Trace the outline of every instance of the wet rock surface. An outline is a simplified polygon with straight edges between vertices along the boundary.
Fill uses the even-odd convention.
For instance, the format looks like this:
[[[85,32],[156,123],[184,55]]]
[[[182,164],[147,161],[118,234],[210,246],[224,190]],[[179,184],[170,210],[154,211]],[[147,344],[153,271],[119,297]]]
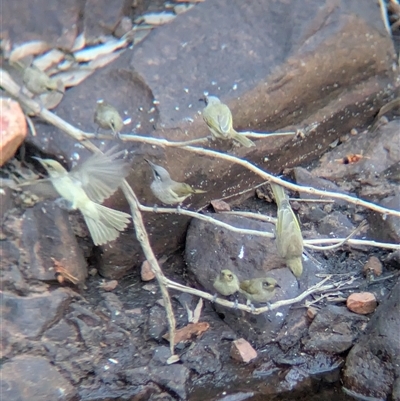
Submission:
[[[55,367],[51,365],[47,359],[38,356],[22,355],[16,357],[11,361],[5,363],[2,367],[2,396],[10,400],[22,400],[29,399],[33,401],[47,401],[60,400],[71,401],[76,399],[76,390],[58,371]]]
[[[199,321],[203,328],[175,345],[181,362],[168,366],[167,319],[156,282],[141,282],[139,266],[145,260],[131,228],[115,243],[93,249],[79,214],[71,214],[50,201],[27,205],[7,188],[2,195],[0,242],[2,314],[5,323],[1,326],[2,390],[6,398],[24,401],[49,400],[93,401],[116,400],[201,400],[230,401],[266,399],[320,401],[330,399],[347,401],[356,397],[400,400],[400,374],[398,253],[345,244],[340,250],[312,251],[303,257],[304,271],[298,283],[277,253],[274,239],[238,234],[204,222],[178,215],[144,214],[153,250],[164,257],[163,269],[167,277],[214,294],[213,281],[222,268],[234,271],[241,280],[269,275],[281,284],[271,302],[292,298],[329,275],[338,288],[310,296],[296,303],[256,316],[205,301]],[[197,100],[206,91],[218,95],[232,108],[235,129],[265,131],[298,128],[316,122],[317,128],[304,136],[258,139],[250,150],[210,141],[209,147],[244,157],[270,172],[290,174],[297,183],[337,192],[350,193],[395,209],[400,205],[397,174],[400,161],[399,121],[392,121],[375,131],[362,131],[372,120],[379,108],[396,91],[393,45],[380,20],[379,7],[360,7],[357,1],[339,2],[272,3],[264,0],[250,6],[245,2],[224,0],[217,2],[205,1],[150,34],[148,38],[74,88],[69,89],[55,113],[83,130],[94,131],[93,114],[97,98],[104,98],[132,121],[121,130],[174,140],[192,139],[210,134],[198,113],[205,105]],[[21,15],[10,2],[3,10],[4,31],[15,43],[42,38],[51,46],[70,50],[82,26],[88,43],[95,43],[100,35],[114,32],[124,16],[156,7],[145,1],[55,3],[50,8],[41,1],[19,4]],[[119,143],[129,149],[133,168],[128,180],[143,203],[153,206],[155,200],[149,188],[152,177],[144,156],[168,168],[174,179],[207,189],[207,193],[189,199],[184,207],[195,209],[258,184],[262,180],[239,165],[189,154],[185,150]],[[382,241],[399,242],[399,218],[374,214],[340,200],[331,203],[303,202],[313,196],[303,193],[291,204],[300,218],[304,239],[348,236],[363,219],[368,219],[369,231],[357,235]],[[90,153],[54,127],[34,118],[37,135],[29,137],[28,154],[38,155],[36,148],[71,165],[86,158]],[[198,298],[171,291],[178,330],[187,328]],[[352,292],[371,292],[379,308],[366,316],[350,312],[344,305]],[[236,216],[206,213],[237,227],[273,232],[273,225]],[[258,353],[237,361],[229,356],[234,342],[243,337]],[[277,208],[253,197],[240,208],[275,216]],[[120,191],[104,204],[129,211]],[[375,268],[363,269],[372,254],[382,266],[378,275]],[[231,209],[255,191],[228,199]],[[356,153],[363,155],[357,163],[343,163],[345,156]],[[103,151],[115,144],[94,140]],[[185,242],[185,250],[166,256]],[[109,287],[102,277],[119,280]],[[66,280],[56,282],[56,272]],[[347,135],[356,126],[358,135]],[[67,276],[78,279],[76,287]]]
[[[316,123],[319,127],[302,139],[289,137],[258,139],[256,148],[233,150],[240,156],[244,156],[273,173],[315,159],[328,149],[329,144],[355,127],[365,127],[385,100],[392,92],[394,52],[392,42],[381,23],[378,7],[360,7],[357,1],[335,3],[311,1],[301,5],[297,2],[271,3],[265,0],[251,6],[242,1],[226,1],[218,2],[202,2],[170,23],[155,30],[141,43],[126,51],[112,63],[96,72],[78,86],[70,89],[57,109],[58,116],[85,130],[94,131],[93,115],[96,99],[104,98],[133,122],[122,131],[172,139],[188,140],[210,134],[198,113],[205,105],[197,100],[206,91],[218,95],[233,110],[234,127],[239,130],[272,131]],[[192,184],[201,183],[208,195],[190,199],[194,208],[204,206],[208,201],[238,192],[260,182],[258,178],[240,166],[199,157],[193,163],[193,155],[179,149],[164,149],[135,144],[127,147],[135,152],[131,159],[135,166],[128,180],[143,203],[152,205],[155,201],[148,188],[151,175],[141,157],[151,156],[156,163],[167,167],[174,179]],[[57,16],[62,19],[68,33],[64,38],[66,49],[71,46],[70,29],[82,22],[89,40],[101,31],[108,34],[127,13],[127,2],[119,1],[112,4],[87,1],[78,5],[63,4]],[[36,137],[30,137],[28,141],[46,153],[69,160],[84,160],[88,154],[57,129],[38,121]],[[167,216],[146,216],[147,225],[151,229],[156,251],[160,253],[177,249],[183,242],[187,219]],[[111,278],[118,278],[120,272],[113,272],[110,265],[118,265],[124,274],[131,267],[128,260],[136,260],[138,265],[143,261],[138,243],[130,235],[121,237],[114,246],[116,254],[105,251],[104,259],[113,259],[106,265],[104,274]],[[128,209],[121,196],[113,196],[109,204],[124,210]],[[25,32],[36,38],[47,37],[48,31],[35,29]],[[62,16],[71,14],[77,20],[75,24],[66,24]],[[227,151],[230,145],[211,143],[210,147]],[[46,22],[40,25],[52,32],[59,32]],[[5,29],[13,39],[17,40],[13,30],[7,25]],[[2,12],[6,17],[14,12],[11,7]],[[34,6],[39,10],[45,5],[38,3]],[[232,33],[232,26],[241,27]]]

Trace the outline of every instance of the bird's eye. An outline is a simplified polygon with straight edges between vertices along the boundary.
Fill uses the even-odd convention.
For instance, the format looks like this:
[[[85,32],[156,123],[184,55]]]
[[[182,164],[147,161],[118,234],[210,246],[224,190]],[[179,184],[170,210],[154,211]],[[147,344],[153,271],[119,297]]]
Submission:
[[[232,274],[228,274],[227,276],[230,280],[231,279],[233,278]]]
[[[160,180],[161,182],[161,177],[157,171],[155,171],[155,175],[156,179]]]

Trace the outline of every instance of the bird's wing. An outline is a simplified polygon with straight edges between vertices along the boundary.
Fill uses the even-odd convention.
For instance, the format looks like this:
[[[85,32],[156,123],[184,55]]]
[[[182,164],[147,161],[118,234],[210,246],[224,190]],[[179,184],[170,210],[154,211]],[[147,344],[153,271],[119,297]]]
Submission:
[[[232,128],[232,115],[229,109],[226,105],[221,104],[216,106],[219,110],[218,117],[218,122],[220,129],[221,132],[224,133],[229,134]]]
[[[241,282],[240,283],[240,289],[250,294],[254,294],[257,293],[256,288],[251,284],[253,284],[251,280],[245,280]]]
[[[303,249],[303,241],[300,227],[297,218],[294,213],[290,206],[291,205],[286,205],[287,200],[282,200],[282,206],[278,210],[278,214],[277,229],[276,231],[277,235],[281,236],[277,242],[279,252],[281,257],[285,258],[288,254],[292,254],[291,249]]]
[[[190,185],[184,183],[174,182],[175,183],[171,184],[171,189],[178,197],[187,196],[192,193],[194,193],[193,190]]]
[[[70,174],[72,179],[79,181],[90,199],[97,203],[101,203],[115,192],[121,184],[123,180],[129,172],[131,166],[127,162],[121,159],[115,159],[126,151],[121,151],[115,152],[116,147],[110,148],[110,150],[103,154],[95,154],[89,158],[83,163],[72,170]]]

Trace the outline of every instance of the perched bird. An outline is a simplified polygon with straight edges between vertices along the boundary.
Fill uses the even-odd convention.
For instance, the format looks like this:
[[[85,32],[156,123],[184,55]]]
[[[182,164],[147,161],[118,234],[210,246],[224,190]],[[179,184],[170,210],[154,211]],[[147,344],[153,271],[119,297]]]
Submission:
[[[216,278],[213,284],[214,288],[221,294],[225,296],[233,295],[235,293],[239,290],[239,279],[234,273],[227,269],[223,269],[220,273]]]
[[[221,139],[225,140],[232,139],[237,142],[246,147],[251,147],[256,145],[253,142],[245,136],[235,131],[233,127],[232,116],[231,112],[228,106],[220,102],[220,99],[214,96],[209,96],[205,98],[207,104],[203,111],[203,118],[210,130],[213,136],[217,139]]]
[[[205,193],[206,191],[198,189],[193,188],[188,184],[175,181],[171,179],[170,175],[166,169],[153,163],[149,160],[145,159],[147,163],[151,166],[153,173],[154,179],[150,187],[155,197],[163,203],[168,205],[179,204],[183,202],[186,198],[193,194]]]
[[[79,209],[83,216],[95,245],[101,245],[116,239],[119,235],[121,230],[123,232],[129,223],[130,215],[126,213],[103,206],[100,203],[113,194],[118,188],[129,171],[129,166],[124,160],[116,159],[122,152],[113,153],[114,148],[103,154],[95,154],[86,161],[69,172],[57,161],[50,159],[43,159],[35,157],[47,171],[51,182],[58,194],[68,202],[73,210]]]
[[[48,92],[55,91],[63,93],[58,87],[57,80],[48,76],[47,74],[39,69],[33,65],[32,65],[23,69],[23,82],[27,89],[35,95],[40,95]]]
[[[97,102],[94,117],[94,121],[100,128],[105,129],[111,129],[115,136],[121,131],[124,125],[122,118],[116,108],[101,100]]]
[[[275,279],[270,277],[266,277],[264,278],[258,278],[247,280],[240,282],[240,286],[239,290],[247,299],[248,304],[252,302],[265,303],[272,299],[275,294],[276,287],[280,287]]]
[[[278,208],[276,230],[276,242],[279,255],[285,259],[287,265],[298,279],[301,275],[303,270],[302,262],[303,244],[302,234],[299,223],[290,205],[289,200],[284,191],[283,187],[277,184],[271,183],[272,188]]]

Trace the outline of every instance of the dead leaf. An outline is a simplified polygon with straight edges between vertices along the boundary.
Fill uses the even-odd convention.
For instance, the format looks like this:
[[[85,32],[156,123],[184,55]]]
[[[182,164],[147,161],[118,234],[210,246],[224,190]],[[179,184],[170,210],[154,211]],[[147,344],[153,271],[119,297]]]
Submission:
[[[203,305],[203,303],[204,303],[202,298],[199,298],[199,300],[194,311],[193,316],[192,322],[194,323],[198,323],[200,318]]]
[[[95,70],[89,69],[74,69],[68,71],[62,72],[54,75],[53,78],[60,79],[63,83],[66,88],[76,86],[80,84],[82,82],[88,77],[92,74],[93,74]]]
[[[69,269],[66,267],[59,261],[54,258],[51,258],[54,264],[54,268],[55,274],[57,281],[61,284],[66,280],[76,285],[77,284],[79,283],[79,279],[68,271]]]
[[[180,359],[181,358],[177,355],[175,354],[173,355],[167,359],[167,365],[173,364],[179,361]]]
[[[33,56],[44,53],[50,49],[50,45],[45,41],[41,41],[35,40],[37,41],[32,41],[28,42],[16,47],[11,51],[9,60],[11,64],[19,60],[29,56]]]
[[[209,329],[210,325],[206,322],[201,322],[197,323],[190,323],[186,326],[180,329],[175,331],[175,344],[182,342],[189,341],[200,336]],[[162,337],[169,341],[169,333],[167,333]]]
[[[51,67],[58,64],[63,60],[65,56],[63,52],[57,49],[53,49],[38,57],[34,60],[32,64],[36,67],[42,71],[46,71],[47,70]]]
[[[150,25],[162,25],[170,22],[177,17],[174,13],[163,11],[165,12],[155,13],[149,13],[142,16],[135,20],[135,23],[138,23],[143,22]]]

